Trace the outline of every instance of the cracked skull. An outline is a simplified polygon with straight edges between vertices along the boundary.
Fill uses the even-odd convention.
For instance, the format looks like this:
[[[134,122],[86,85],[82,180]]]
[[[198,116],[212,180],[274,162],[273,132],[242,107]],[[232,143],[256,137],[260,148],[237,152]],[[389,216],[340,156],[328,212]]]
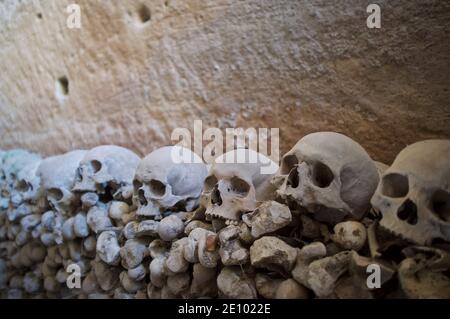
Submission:
[[[190,211],[198,205],[198,200],[201,193],[203,182],[207,174],[207,169],[201,158],[188,149],[177,146],[167,146],[158,149],[149,154],[139,163],[134,180],[134,201],[138,207],[137,214],[143,216],[150,216],[159,217],[166,212],[177,211]]]
[[[450,140],[426,140],[411,145],[402,150],[398,155],[390,168],[385,171],[371,202],[375,210],[381,213],[382,217],[380,225],[395,234],[419,244],[431,244],[434,239],[450,241]]]
[[[109,196],[110,195],[116,199],[127,199],[132,197],[132,183],[136,168],[139,163],[140,159],[135,153],[125,148],[112,145],[102,145],[94,148],[88,151],[82,160],[78,169],[77,180],[73,190],[79,192],[95,192]]]
[[[42,161],[37,170],[37,175],[40,179],[41,186],[51,207],[58,211],[69,211],[77,198],[72,192],[72,188],[74,183],[77,170],[80,162],[86,153],[84,150],[76,150],[64,154],[47,158]]]
[[[370,207],[370,200],[378,184],[379,178],[376,166],[365,150],[356,142],[344,135],[331,132],[319,132],[310,134],[300,139],[294,147],[283,157],[279,171],[272,181],[278,188],[277,192],[283,199],[294,203],[309,212],[314,214],[316,219],[320,221],[335,224],[347,217],[359,219],[363,217]]]
[[[263,174],[263,167],[274,167],[275,169],[270,171],[276,171],[278,165],[265,156],[249,149],[238,149],[226,153],[216,159],[212,165],[207,178],[205,179],[202,197],[202,205],[206,209],[205,213],[207,218],[212,219],[220,219],[225,220],[227,224],[237,224],[241,219],[241,214],[254,211],[260,202],[270,199],[274,193],[274,189],[270,183],[270,179],[274,174]]]

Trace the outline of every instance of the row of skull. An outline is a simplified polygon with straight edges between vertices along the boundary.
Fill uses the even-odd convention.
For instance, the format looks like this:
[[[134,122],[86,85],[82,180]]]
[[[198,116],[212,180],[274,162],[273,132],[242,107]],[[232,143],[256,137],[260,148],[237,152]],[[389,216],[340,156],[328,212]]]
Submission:
[[[341,134],[330,132],[320,132],[306,135],[287,153],[283,156],[277,174],[262,174],[262,167],[268,165],[278,165],[263,155],[247,149],[238,149],[218,157],[209,167],[188,150],[183,149],[183,156],[196,157],[194,161],[180,163],[174,156],[176,146],[168,146],[157,149],[142,159],[130,150],[122,147],[109,145],[99,146],[88,151],[78,150],[44,159],[24,151],[1,152],[2,206],[8,198],[11,204],[18,208],[27,203],[42,203],[69,217],[77,205],[81,194],[92,192],[102,195],[104,201],[111,199],[126,201],[136,206],[138,217],[158,219],[177,211],[191,211],[198,207],[197,211],[211,221],[221,221],[227,224],[240,223],[243,215],[256,209],[261,202],[273,199],[285,202],[290,208],[313,215],[316,220],[333,225],[347,219],[360,220],[372,208],[381,215],[380,225],[395,234],[419,244],[429,244],[438,239],[450,241],[450,140],[425,140],[408,146],[400,152],[391,166],[381,168],[357,142]],[[228,158],[256,156],[256,161],[241,163],[229,163]]]

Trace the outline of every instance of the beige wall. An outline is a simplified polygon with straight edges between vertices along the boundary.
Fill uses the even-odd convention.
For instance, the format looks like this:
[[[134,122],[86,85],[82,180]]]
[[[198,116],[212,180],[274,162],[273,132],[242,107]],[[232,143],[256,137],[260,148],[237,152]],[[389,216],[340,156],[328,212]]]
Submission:
[[[366,6],[370,1],[229,0],[201,1],[197,0],[137,1],[64,0],[20,1],[0,1],[0,149],[23,147],[49,155],[77,148],[88,148],[105,143],[126,146],[143,156],[158,146],[170,143],[170,133],[175,126],[191,128],[195,119],[202,119],[205,125],[224,127],[236,126],[281,127],[282,151],[287,150],[304,134],[322,129],[345,133],[361,143],[375,159],[388,162],[408,143],[427,138],[450,138],[450,118],[449,93],[450,55],[448,36],[450,32],[450,1],[376,1],[382,7],[382,29],[376,30],[366,28]],[[81,5],[82,29],[67,29],[65,7],[73,1]],[[68,80],[69,94],[62,97],[57,80],[64,77]],[[145,24],[139,20],[139,13],[144,3],[152,16]]]

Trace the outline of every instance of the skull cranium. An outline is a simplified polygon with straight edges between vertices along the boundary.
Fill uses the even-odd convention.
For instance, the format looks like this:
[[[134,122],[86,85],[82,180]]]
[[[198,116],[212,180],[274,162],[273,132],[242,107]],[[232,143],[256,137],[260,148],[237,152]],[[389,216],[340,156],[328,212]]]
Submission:
[[[379,178],[376,166],[364,149],[356,142],[344,135],[332,132],[319,132],[310,134],[300,139],[297,143],[288,153],[283,156],[279,172],[273,180],[274,184],[279,185],[278,194],[287,201],[292,201],[313,214],[317,220],[333,224],[337,223],[349,216],[360,220],[368,210],[370,200],[377,186]]]
[[[383,214],[379,225],[404,238],[420,244],[431,244],[434,239],[450,240],[450,140],[426,140],[408,146],[399,153],[392,165],[384,173],[371,202],[375,210]]]
[[[166,212],[183,210],[190,211],[198,204],[198,200],[201,193],[202,184],[207,173],[207,167],[200,158],[189,150],[178,146],[167,146],[158,149],[149,154],[140,162],[135,174],[134,185],[134,200],[138,207],[137,214],[143,216],[149,216],[160,217],[162,213]]]
[[[36,203],[40,195],[40,178],[36,174],[39,166],[42,160],[38,160],[27,165],[21,170],[17,173],[17,180],[15,181],[14,188],[11,193],[11,200],[13,204],[17,206],[24,202],[31,202]]]
[[[262,167],[273,166],[277,169],[278,165],[265,156],[250,149],[239,149],[230,151],[215,159],[212,165],[207,178],[205,179],[202,197],[202,204],[206,209],[205,214],[208,219],[222,219],[229,223],[235,224],[239,222],[243,213],[254,211],[260,202],[271,199],[274,194],[274,190],[270,182],[271,174],[262,174]]]
[[[46,195],[49,205],[58,211],[67,211],[71,209],[76,197],[72,192],[72,188],[74,183],[78,165],[86,153],[84,150],[76,150],[64,154],[47,158],[42,161],[37,170],[37,175],[40,179],[41,186]]]
[[[126,199],[131,197],[132,193],[132,182],[136,168],[140,160],[136,154],[125,148],[112,145],[102,145],[94,148],[88,151],[82,160],[78,169],[77,180],[73,189],[74,191],[89,192],[95,192],[107,195],[111,195],[116,199]]]

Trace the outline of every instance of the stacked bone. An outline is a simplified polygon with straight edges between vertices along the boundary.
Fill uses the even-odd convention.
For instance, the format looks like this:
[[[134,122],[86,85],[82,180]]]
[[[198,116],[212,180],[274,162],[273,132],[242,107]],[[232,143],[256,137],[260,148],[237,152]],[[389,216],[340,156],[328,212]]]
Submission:
[[[24,151],[1,152],[0,285],[2,298],[321,298],[450,298],[450,245],[450,141],[434,140],[419,142],[405,148],[390,167],[373,161],[361,146],[347,137],[337,133],[323,132],[306,135],[282,159],[277,174],[266,174],[279,165],[262,155],[248,149],[238,149],[218,157],[208,169],[197,155],[179,147],[164,147],[154,151],[141,160],[129,150],[115,146],[101,146],[88,151],[75,151],[45,159]],[[81,288],[68,288],[69,266],[75,263],[81,271]]]

